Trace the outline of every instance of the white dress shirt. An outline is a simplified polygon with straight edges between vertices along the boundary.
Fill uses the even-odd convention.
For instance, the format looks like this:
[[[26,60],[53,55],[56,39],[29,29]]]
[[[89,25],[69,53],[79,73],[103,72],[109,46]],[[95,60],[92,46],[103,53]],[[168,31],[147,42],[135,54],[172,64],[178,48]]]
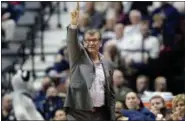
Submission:
[[[97,63],[96,65],[95,63],[95,72],[96,76],[94,82],[93,80],[92,87],[90,89],[90,93],[92,100],[94,108],[95,107],[100,107],[104,105],[105,95],[104,88],[105,82],[105,78],[102,64],[101,63]]]
[[[143,62],[142,57],[143,55],[146,60],[149,57],[154,59],[158,58],[158,57],[160,50],[160,45],[159,41],[156,37],[152,36],[149,36],[143,40],[143,36],[140,34],[135,34],[131,37],[126,39],[123,40],[125,41],[122,41],[121,46],[122,44],[121,49],[121,56],[124,58],[129,58],[135,62],[135,63],[139,63]],[[141,51],[142,47],[142,43],[144,40],[143,47],[143,48],[145,52],[143,52]]]

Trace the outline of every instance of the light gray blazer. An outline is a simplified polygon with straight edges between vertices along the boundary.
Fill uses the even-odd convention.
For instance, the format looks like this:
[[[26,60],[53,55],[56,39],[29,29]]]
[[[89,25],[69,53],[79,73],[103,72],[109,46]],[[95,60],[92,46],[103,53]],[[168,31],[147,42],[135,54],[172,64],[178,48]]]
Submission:
[[[66,109],[70,107],[71,108],[76,109],[89,111],[93,108],[92,101],[91,97],[90,96],[89,90],[95,78],[95,67],[86,50],[80,42],[78,41],[77,36],[78,30],[76,29],[71,29],[69,26],[67,29],[67,44],[69,56],[70,70],[70,83],[68,88],[64,106]],[[115,94],[113,89],[113,85],[112,78],[113,67],[111,62],[104,59],[102,59],[102,61],[105,77],[105,106],[106,106],[109,113],[108,115],[110,116],[110,120],[115,120],[115,116],[114,112],[115,106]]]

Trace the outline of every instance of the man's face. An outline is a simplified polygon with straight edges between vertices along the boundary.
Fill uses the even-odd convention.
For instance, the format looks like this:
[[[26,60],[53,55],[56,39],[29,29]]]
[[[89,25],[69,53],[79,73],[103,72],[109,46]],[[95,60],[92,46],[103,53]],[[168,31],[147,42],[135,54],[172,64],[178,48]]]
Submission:
[[[123,83],[124,79],[123,75],[121,71],[115,70],[113,74],[113,77],[114,85],[117,86],[121,85]]]
[[[121,38],[123,36],[124,26],[120,24],[117,24],[114,29],[115,33],[117,38]]]
[[[2,104],[5,109],[10,110],[12,107],[12,101],[10,97],[9,96],[5,96],[7,97],[4,97]]]
[[[84,46],[90,54],[94,54],[99,52],[100,45],[101,43],[99,38],[99,34],[97,33],[92,34],[92,35],[88,33],[85,34]]]
[[[151,108],[155,109],[159,111],[160,111],[160,108],[161,110],[164,106],[165,108],[165,106],[161,98],[155,98],[151,100],[150,105],[151,103]]]
[[[123,104],[120,102],[116,102],[115,107],[116,112],[118,112],[122,110],[123,108]]]
[[[116,12],[122,11],[121,8],[121,4],[123,3],[119,2],[115,2],[114,6],[116,11],[118,11]]]
[[[57,96],[57,92],[56,88],[52,87],[49,87],[47,91],[47,96],[49,97],[53,97]]]
[[[106,23],[107,29],[113,30],[114,26],[115,26],[116,20],[115,18],[108,18],[110,19],[106,19]]]
[[[43,81],[42,80],[42,85],[44,90],[47,90],[51,83],[51,81],[49,77],[45,77]]]
[[[131,24],[136,25],[134,24],[139,24],[140,20],[140,17],[136,15],[130,15],[129,19],[130,19]]]
[[[116,102],[115,107],[115,113],[116,117],[120,116],[121,111],[123,108],[123,104],[120,102]]]
[[[67,119],[66,116],[65,112],[61,110],[57,110],[59,111],[56,111],[55,116],[55,120],[57,120],[62,121]]]
[[[137,81],[137,90],[138,92],[142,92],[147,89],[148,86],[147,79],[143,78],[138,78]]]
[[[166,89],[166,81],[161,79],[161,80],[156,81],[156,87],[158,91],[165,91]]]
[[[129,109],[136,109],[139,105],[139,101],[136,94],[132,92],[131,92],[127,94],[126,97],[126,105],[128,108]]]

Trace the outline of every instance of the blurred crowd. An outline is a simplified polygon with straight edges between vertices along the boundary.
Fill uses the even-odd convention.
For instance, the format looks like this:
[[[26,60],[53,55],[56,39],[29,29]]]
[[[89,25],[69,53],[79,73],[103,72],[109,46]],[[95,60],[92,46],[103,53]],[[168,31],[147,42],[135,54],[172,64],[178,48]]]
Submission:
[[[185,94],[182,94],[184,90],[178,88],[183,88],[183,83],[175,84],[179,82],[174,78],[184,72],[184,51],[185,29],[185,11],[183,6],[184,2],[160,2],[160,5],[156,8],[151,8],[154,2],[144,2],[82,2],[79,21],[78,37],[79,41],[83,41],[83,33],[89,28],[95,28],[99,29],[102,35],[102,44],[100,51],[106,59],[111,60],[115,67],[113,74],[113,79],[116,97],[115,113],[118,120],[178,120],[185,121]],[[70,81],[69,76],[69,72],[68,51],[66,46],[59,49],[53,66],[46,69],[46,74],[42,81],[42,90],[36,93],[33,99],[38,110],[46,120],[66,120],[65,112],[63,109],[63,105],[65,98],[66,90]],[[24,4],[21,2],[10,2],[8,6],[2,6],[2,29],[5,35],[6,40],[11,39],[15,24],[24,9]],[[10,94],[4,94],[2,98],[2,116],[4,120],[16,120],[11,104],[11,98]],[[173,85],[181,85],[181,87],[176,87]]]
[[[18,21],[21,15],[23,15],[25,7],[24,4],[24,2],[20,1],[9,1],[5,2],[2,2],[1,7],[1,23],[2,27],[1,25],[2,38],[7,41],[9,41],[13,39],[15,29],[16,25],[16,24]]]
[[[2,44],[2,48],[8,48],[8,42],[13,41],[14,41],[14,38],[17,25],[18,24],[20,19],[24,14],[26,11],[26,6],[25,1],[2,1],[1,8],[1,28]],[[47,9],[48,7],[51,14],[52,2],[46,1],[44,2],[40,2],[41,8],[43,10]]]

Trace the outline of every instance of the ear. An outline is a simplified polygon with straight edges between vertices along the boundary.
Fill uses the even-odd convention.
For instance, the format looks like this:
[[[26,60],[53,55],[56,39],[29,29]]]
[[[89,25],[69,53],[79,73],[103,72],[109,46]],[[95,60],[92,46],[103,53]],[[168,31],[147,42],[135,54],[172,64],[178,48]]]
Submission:
[[[21,76],[24,82],[28,82],[30,77],[30,72],[28,71],[22,71],[22,75]]]

